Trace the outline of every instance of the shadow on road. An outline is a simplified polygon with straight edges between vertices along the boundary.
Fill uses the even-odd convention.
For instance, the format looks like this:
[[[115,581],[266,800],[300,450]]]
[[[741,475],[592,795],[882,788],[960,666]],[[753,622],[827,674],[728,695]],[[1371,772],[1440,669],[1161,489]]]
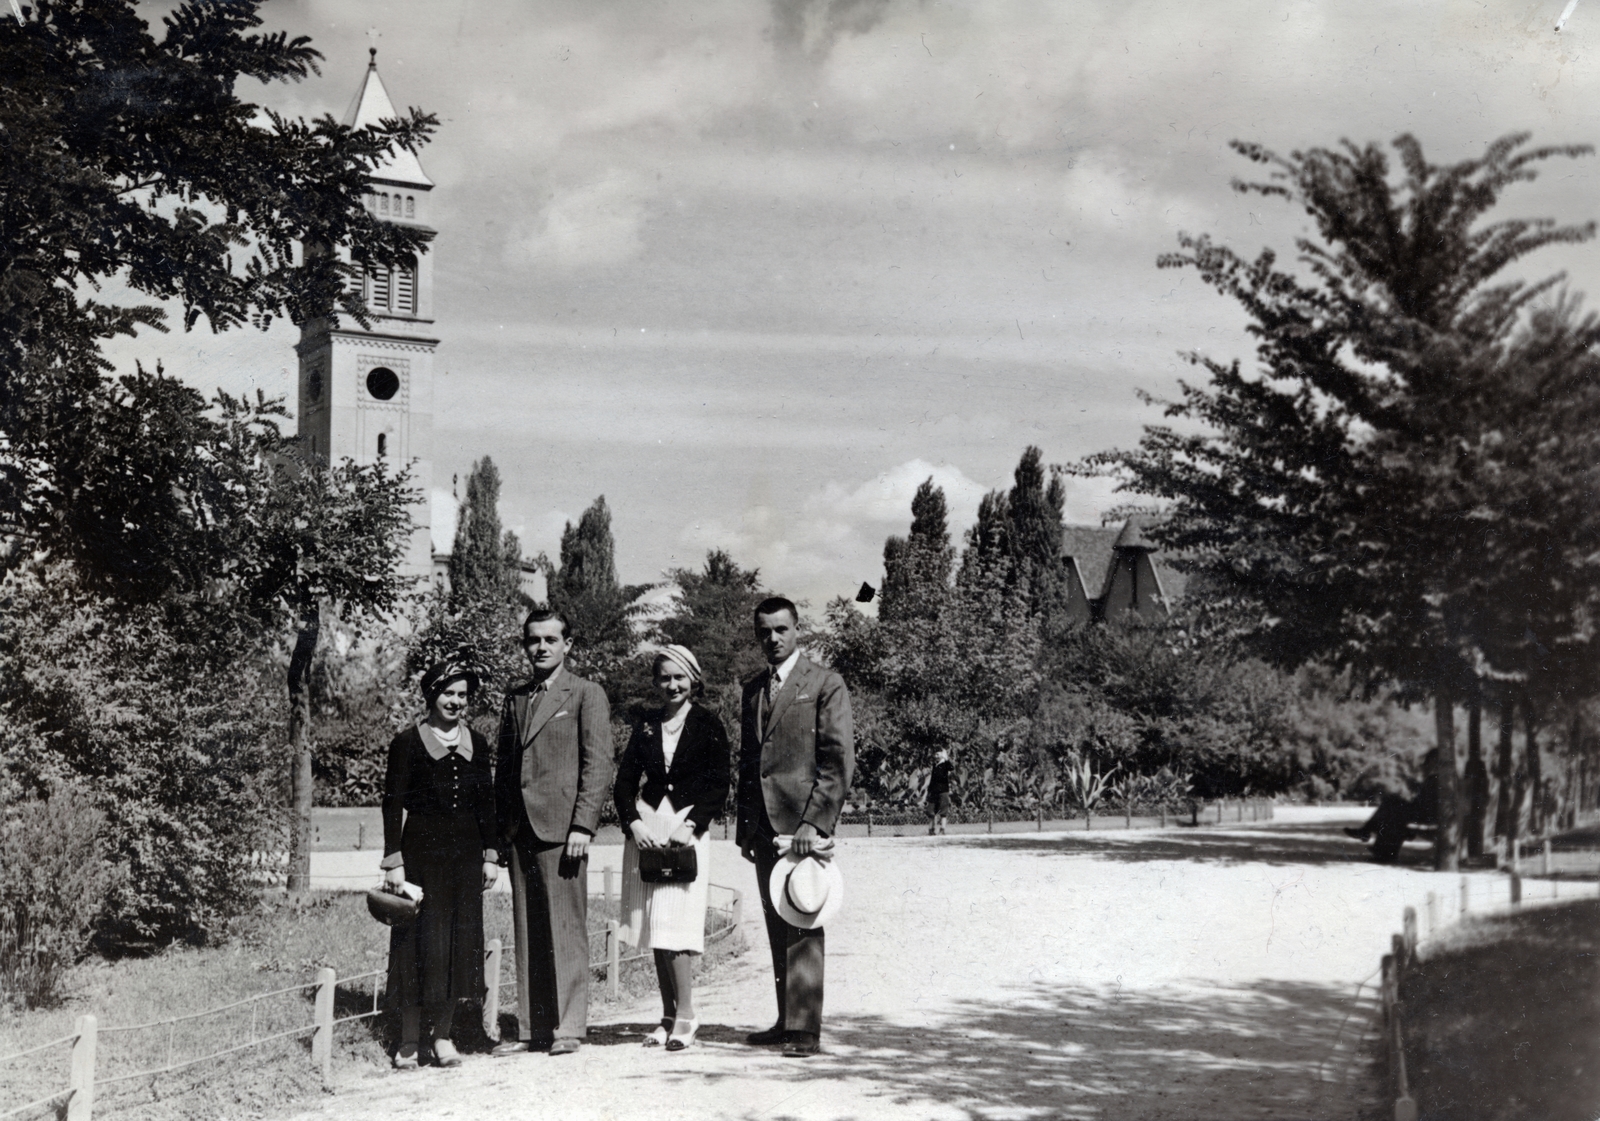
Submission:
[[[1370,1004],[1356,1002],[1349,988],[1266,981],[1249,987],[1105,991],[1045,985],[960,1004],[938,1027],[914,1029],[873,1017],[834,1017],[826,1024],[823,1053],[810,1059],[770,1063],[762,1077],[777,1086],[790,1081],[800,1089],[848,1079],[863,1089],[849,1093],[860,1105],[847,1116],[865,1121],[890,1105],[928,1117],[1035,1117],[1145,1121],[1287,1121],[1294,1118],[1351,1119],[1378,1115],[1370,1087]],[[741,1044],[743,1031],[709,1025],[700,1036],[708,1044]],[[701,1069],[691,1076],[715,1082],[730,1075]],[[794,1116],[781,1108],[760,1115],[777,1121]],[[618,1036],[647,1025],[619,1025]]]
[[[1229,828],[1219,827],[1157,833],[1123,832],[1042,835],[972,836],[949,837],[942,843],[1005,852],[1094,856],[1113,861],[1138,862],[1161,861],[1189,861],[1227,864],[1252,863],[1275,865],[1327,865],[1371,862],[1369,847],[1344,835],[1336,826],[1312,824]],[[1418,842],[1404,847],[1397,862],[1398,866],[1431,867],[1431,848]]]

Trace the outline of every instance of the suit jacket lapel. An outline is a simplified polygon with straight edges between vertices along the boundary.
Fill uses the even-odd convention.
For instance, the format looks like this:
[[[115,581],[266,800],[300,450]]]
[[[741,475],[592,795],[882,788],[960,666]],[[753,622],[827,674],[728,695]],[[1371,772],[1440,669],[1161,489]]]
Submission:
[[[531,743],[545,724],[561,709],[571,692],[570,678],[564,671],[562,676],[553,687],[540,694],[538,704],[534,707],[530,718],[524,726],[523,743]]]
[[[802,655],[797,661],[788,679],[783,682],[766,723],[766,730],[763,740],[769,738],[781,718],[809,677],[810,669],[810,662]]]

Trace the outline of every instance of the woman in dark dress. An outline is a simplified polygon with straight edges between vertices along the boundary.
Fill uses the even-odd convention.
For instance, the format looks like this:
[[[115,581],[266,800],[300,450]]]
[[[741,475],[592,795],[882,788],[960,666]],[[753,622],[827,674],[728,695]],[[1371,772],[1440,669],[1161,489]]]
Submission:
[[[392,930],[387,992],[401,1016],[401,1043],[393,1059],[396,1069],[415,1069],[424,1013],[430,1025],[435,1061],[441,1066],[457,1066],[461,1060],[449,1037],[458,1000],[483,995],[483,912],[481,894],[494,885],[499,873],[489,744],[462,720],[469,699],[479,686],[479,673],[469,658],[457,652],[429,669],[420,681],[428,715],[393,739],[389,747],[383,802],[385,889],[398,892],[408,882],[422,888],[422,903],[415,921]]]
[[[653,661],[652,680],[664,706],[639,722],[619,763],[613,794],[624,833],[622,918],[632,945],[653,950],[663,1005],[663,1019],[644,1041],[676,1052],[693,1044],[699,1027],[692,999],[693,959],[703,952],[710,868],[709,824],[724,811],[731,769],[727,737],[719,717],[691,699],[703,691],[701,670],[693,653],[679,644],[662,649]],[[641,849],[693,846],[697,854],[697,877],[690,883],[642,883],[638,870]]]

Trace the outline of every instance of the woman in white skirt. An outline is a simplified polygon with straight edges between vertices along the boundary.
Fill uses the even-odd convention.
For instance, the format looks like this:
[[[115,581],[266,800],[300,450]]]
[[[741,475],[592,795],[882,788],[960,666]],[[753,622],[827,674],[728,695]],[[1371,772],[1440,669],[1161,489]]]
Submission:
[[[625,834],[622,895],[623,937],[636,946],[653,950],[663,1004],[663,1018],[644,1043],[678,1052],[693,1043],[699,1027],[692,1000],[693,957],[703,953],[710,853],[708,827],[724,809],[730,778],[729,742],[719,717],[693,701],[702,690],[701,671],[693,652],[680,645],[667,645],[657,654],[652,667],[653,683],[664,705],[638,722],[619,764],[613,795]],[[698,873],[687,883],[643,883],[639,871],[640,849],[694,846]]]

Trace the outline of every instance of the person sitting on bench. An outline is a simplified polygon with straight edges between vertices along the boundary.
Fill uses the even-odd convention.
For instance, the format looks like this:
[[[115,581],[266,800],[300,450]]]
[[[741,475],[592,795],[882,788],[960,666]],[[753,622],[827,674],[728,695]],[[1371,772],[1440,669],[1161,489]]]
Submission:
[[[1438,804],[1438,783],[1435,766],[1438,755],[1438,748],[1427,751],[1422,764],[1423,779],[1418,795],[1409,799],[1393,793],[1384,793],[1374,813],[1359,827],[1345,827],[1344,832],[1353,838],[1363,841],[1397,830],[1403,831],[1412,825],[1432,825],[1436,823]]]

